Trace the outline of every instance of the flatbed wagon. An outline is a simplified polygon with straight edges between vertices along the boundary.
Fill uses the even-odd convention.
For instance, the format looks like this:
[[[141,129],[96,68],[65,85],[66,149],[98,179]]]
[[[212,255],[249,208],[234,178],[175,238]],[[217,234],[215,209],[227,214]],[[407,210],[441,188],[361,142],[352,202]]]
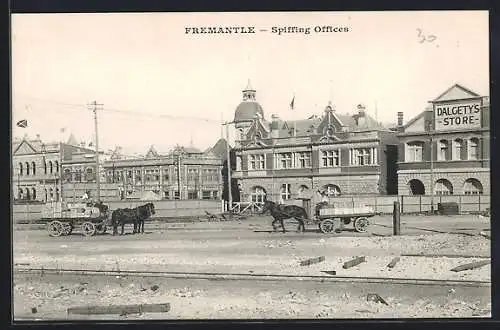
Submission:
[[[368,206],[350,207],[335,207],[329,204],[319,206],[314,221],[318,226],[321,232],[326,233],[331,233],[343,230],[345,225],[353,224],[354,230],[361,233],[366,232],[369,225],[370,225],[369,218],[375,215],[374,209]]]
[[[99,208],[83,203],[76,203],[74,204],[68,204],[66,208],[61,210],[45,210],[42,221],[47,222],[47,231],[51,237],[58,237],[72,234],[73,230],[77,228],[85,236],[92,236],[96,234],[104,234],[107,230],[108,214],[102,214]]]

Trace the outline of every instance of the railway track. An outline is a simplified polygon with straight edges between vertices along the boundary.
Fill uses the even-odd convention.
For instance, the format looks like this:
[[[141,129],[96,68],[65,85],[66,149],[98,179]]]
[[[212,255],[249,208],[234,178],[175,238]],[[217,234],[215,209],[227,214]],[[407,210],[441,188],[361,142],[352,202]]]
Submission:
[[[422,279],[408,278],[366,277],[338,276],[316,275],[315,276],[307,275],[258,274],[199,272],[174,272],[152,271],[121,271],[78,269],[14,267],[14,274],[37,275],[41,276],[46,275],[77,275],[101,277],[111,277],[109,276],[151,278],[155,277],[179,279],[229,280],[272,281],[284,280],[293,281],[339,282],[349,282],[406,285],[443,286],[478,287],[491,287],[491,281],[453,280]]]

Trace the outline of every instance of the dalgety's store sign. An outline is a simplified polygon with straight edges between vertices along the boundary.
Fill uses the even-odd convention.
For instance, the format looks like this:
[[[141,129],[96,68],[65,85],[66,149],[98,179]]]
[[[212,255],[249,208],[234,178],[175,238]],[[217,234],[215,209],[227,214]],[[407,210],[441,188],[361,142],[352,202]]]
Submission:
[[[481,103],[477,101],[474,102],[446,104],[434,104],[435,112],[435,130],[451,130],[456,129],[481,128]]]

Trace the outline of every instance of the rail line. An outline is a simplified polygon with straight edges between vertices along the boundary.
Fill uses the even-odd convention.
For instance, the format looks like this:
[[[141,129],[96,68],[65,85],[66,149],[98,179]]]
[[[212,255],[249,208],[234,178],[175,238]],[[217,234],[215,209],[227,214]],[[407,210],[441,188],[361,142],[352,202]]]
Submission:
[[[78,275],[104,277],[116,276],[125,277],[155,277],[185,279],[226,280],[246,280],[261,281],[265,280],[272,281],[282,280],[332,282],[347,282],[370,283],[413,285],[444,286],[479,287],[486,287],[491,286],[491,281],[457,280],[421,279],[411,278],[364,277],[341,276],[309,275],[260,274],[226,273],[200,272],[185,272],[143,271],[119,270],[121,271],[105,270],[79,269],[34,268],[22,267],[15,267],[13,273],[35,275]]]

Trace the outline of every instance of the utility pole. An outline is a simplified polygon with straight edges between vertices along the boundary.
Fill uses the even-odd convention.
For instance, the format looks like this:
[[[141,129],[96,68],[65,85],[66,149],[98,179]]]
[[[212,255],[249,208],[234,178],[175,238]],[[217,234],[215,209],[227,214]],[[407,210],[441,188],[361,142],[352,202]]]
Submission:
[[[434,214],[434,162],[433,158],[434,152],[433,131],[433,129],[432,122],[428,122],[428,131],[430,143],[430,178],[431,198],[431,214]]]
[[[227,171],[228,191],[228,211],[231,216],[232,213],[231,209],[232,205],[232,198],[231,169],[230,151],[229,140],[229,121],[224,124],[226,127],[226,143],[227,163]]]
[[[103,104],[99,104],[95,101],[93,101],[89,106],[93,112],[94,116],[95,132],[95,139],[96,139],[95,143],[96,149],[95,153],[96,163],[96,175],[97,195],[96,193],[98,203],[100,200],[100,170],[99,153],[98,124],[97,113],[98,107],[101,111]]]

